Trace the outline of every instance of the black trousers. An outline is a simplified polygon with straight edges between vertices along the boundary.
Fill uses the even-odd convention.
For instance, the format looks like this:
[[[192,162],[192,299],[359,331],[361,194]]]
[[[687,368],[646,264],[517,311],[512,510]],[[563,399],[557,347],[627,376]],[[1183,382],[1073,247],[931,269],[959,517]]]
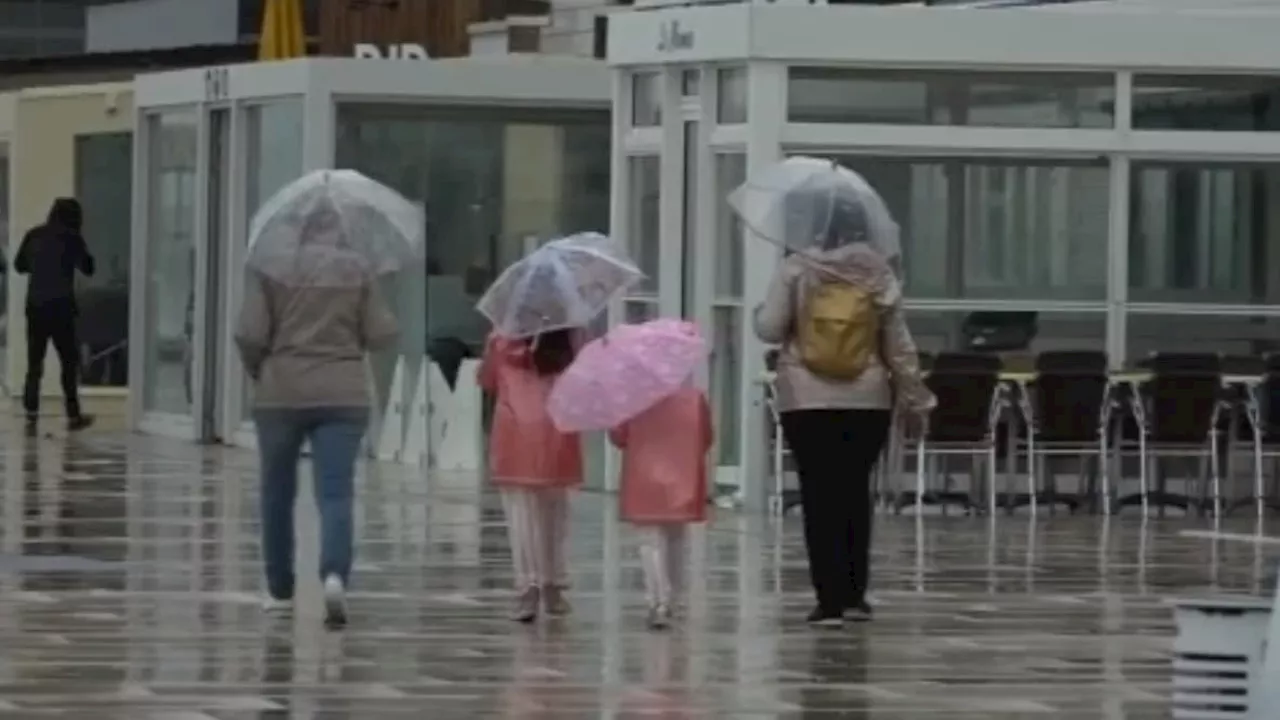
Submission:
[[[846,607],[863,600],[868,586],[873,509],[870,478],[887,440],[892,414],[887,410],[841,410],[800,410],[783,413],[781,417],[782,428],[799,475],[805,537],[811,577],[819,605],[828,612],[839,613]]]
[[[59,358],[61,383],[64,396],[66,413],[69,418],[80,417],[81,411],[78,395],[78,386],[80,366],[80,353],[76,329],[76,313],[74,307],[58,303],[26,308],[27,368],[23,398],[25,411],[30,416],[39,412],[42,379],[47,346],[51,341]]]

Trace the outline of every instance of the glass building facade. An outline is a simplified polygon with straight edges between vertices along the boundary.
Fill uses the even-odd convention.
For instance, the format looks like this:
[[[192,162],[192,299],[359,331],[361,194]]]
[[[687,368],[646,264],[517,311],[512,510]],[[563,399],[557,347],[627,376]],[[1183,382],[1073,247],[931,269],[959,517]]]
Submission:
[[[84,52],[86,19],[85,10],[87,6],[108,4],[113,0],[0,0],[0,59],[64,55],[71,55]]]
[[[734,226],[722,198],[743,177],[796,153],[832,158],[862,174],[883,196],[902,228],[908,318],[922,350],[968,349],[966,327],[980,317],[1036,315],[1036,330],[1021,359],[1051,349],[1105,350],[1113,367],[1125,367],[1156,351],[1207,351],[1252,356],[1280,349],[1280,175],[1279,74],[1244,68],[1280,67],[1265,33],[1276,21],[1222,14],[1212,34],[1235,47],[1232,55],[1202,59],[1196,71],[1159,39],[1205,29],[1184,15],[1146,11],[995,10],[979,12],[894,12],[865,8],[755,4],[671,9],[617,16],[611,24],[610,53],[623,87],[614,110],[625,126],[615,162],[628,170],[614,177],[624,223],[614,222],[658,281],[627,301],[636,317],[652,306],[708,321],[717,339],[711,385],[719,410],[721,479],[743,487],[747,504],[763,503],[765,428],[762,388],[764,346],[753,336],[748,311],[761,301],[779,257],[770,244]],[[691,47],[656,49],[651,39],[676,26]],[[685,207],[690,188],[707,218],[689,224]],[[1082,37],[1115,39],[1109,51],[1085,51]],[[681,298],[702,297],[690,313]]]
[[[134,282],[130,376],[140,391],[133,400],[135,425],[148,432],[250,444],[253,395],[232,343],[251,219],[270,195],[304,172],[332,167],[353,168],[390,186],[425,208],[427,247],[425,262],[383,279],[383,292],[392,303],[401,329],[398,344],[370,358],[367,379],[375,403],[370,452],[381,458],[432,463],[428,431],[443,435],[462,424],[452,417],[428,421],[427,414],[479,403],[479,393],[460,398],[456,378],[437,388],[434,378],[481,351],[489,326],[473,306],[499,272],[539,243],[570,232],[608,230],[610,215],[609,71],[600,63],[570,58],[524,62],[519,59],[443,60],[424,65],[327,58],[227,68],[233,96],[211,100],[204,96],[203,69],[138,78],[136,160],[144,174],[136,183],[133,274],[146,282]],[[590,461],[599,469],[604,444],[593,438]]]

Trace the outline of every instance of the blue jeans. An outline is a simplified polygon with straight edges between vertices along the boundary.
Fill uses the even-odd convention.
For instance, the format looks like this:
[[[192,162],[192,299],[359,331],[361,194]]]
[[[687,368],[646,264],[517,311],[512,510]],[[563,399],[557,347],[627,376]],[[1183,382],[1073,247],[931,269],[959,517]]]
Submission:
[[[294,509],[297,492],[297,470],[303,443],[309,440],[313,465],[314,492],[319,510],[321,543],[320,576],[338,575],[346,585],[349,579],[353,553],[353,493],[355,463],[368,422],[368,410],[364,408],[266,408],[254,412],[262,472],[261,499],[262,550],[269,593],[276,599],[293,599],[295,586],[294,555],[295,540]]]

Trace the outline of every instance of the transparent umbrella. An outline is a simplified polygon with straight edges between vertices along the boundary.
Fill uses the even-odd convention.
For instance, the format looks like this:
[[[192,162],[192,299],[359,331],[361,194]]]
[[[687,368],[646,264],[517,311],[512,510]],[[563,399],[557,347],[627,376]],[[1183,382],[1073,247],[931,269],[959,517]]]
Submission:
[[[305,175],[281,189],[257,211],[250,228],[248,267],[287,285],[342,287],[367,283],[371,276],[389,275],[425,258],[425,218],[422,208],[388,187],[352,170],[322,170]]]
[[[478,302],[477,309],[491,321],[497,333],[510,337],[528,337],[549,331],[587,326],[621,293],[644,277],[621,245],[608,236],[592,232],[572,235],[549,242],[505,270]]]
[[[832,160],[805,156],[794,156],[772,166],[753,176],[729,194],[728,202],[747,227],[759,236],[788,250],[805,254],[827,251],[852,242],[867,242],[889,259],[901,255],[899,228],[881,197],[862,176]]]

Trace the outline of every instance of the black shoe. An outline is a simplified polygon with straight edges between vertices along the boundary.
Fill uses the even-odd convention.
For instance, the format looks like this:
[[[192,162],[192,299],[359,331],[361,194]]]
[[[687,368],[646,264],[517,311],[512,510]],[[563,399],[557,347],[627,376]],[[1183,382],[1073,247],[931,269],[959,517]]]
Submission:
[[[80,414],[69,418],[67,422],[67,431],[74,432],[86,429],[94,424],[95,418],[91,415]]]
[[[860,600],[846,607],[843,612],[843,619],[854,622],[868,622],[872,620],[874,616],[873,608],[864,600]]]
[[[834,612],[818,607],[813,610],[807,618],[807,622],[812,625],[818,627],[827,627],[838,628],[843,627],[844,622],[844,618],[842,614],[838,612]]]

